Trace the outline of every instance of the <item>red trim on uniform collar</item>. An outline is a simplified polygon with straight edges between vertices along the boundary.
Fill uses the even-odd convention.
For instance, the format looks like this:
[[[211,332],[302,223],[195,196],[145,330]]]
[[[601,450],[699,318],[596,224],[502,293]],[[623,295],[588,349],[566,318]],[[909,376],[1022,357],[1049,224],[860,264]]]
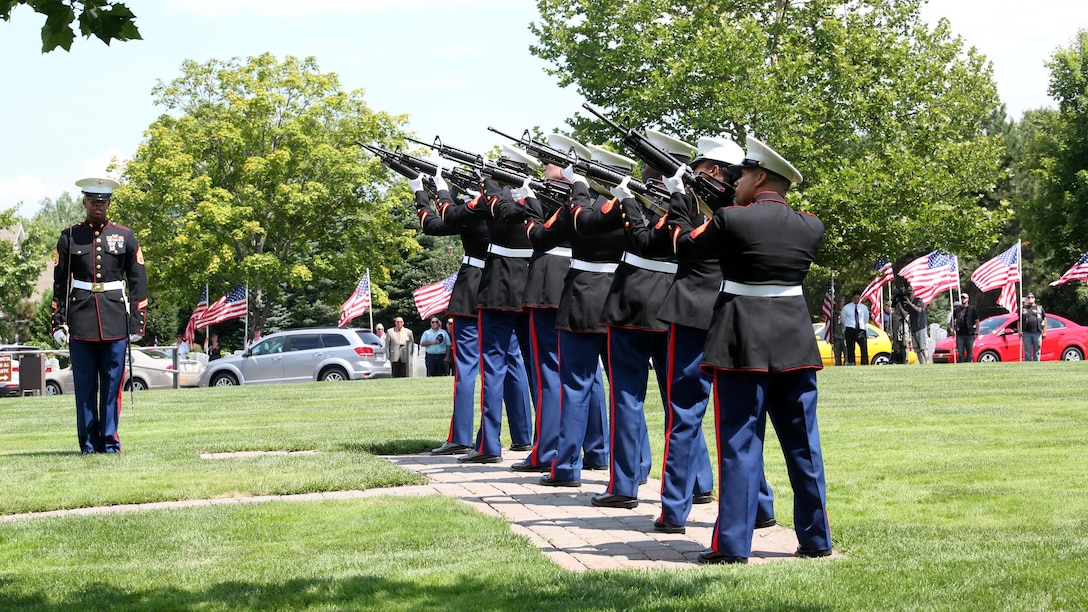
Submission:
[[[789,205],[785,200],[783,195],[771,190],[767,190],[756,193],[753,198],[751,203],[762,202],[777,202],[789,207]]]

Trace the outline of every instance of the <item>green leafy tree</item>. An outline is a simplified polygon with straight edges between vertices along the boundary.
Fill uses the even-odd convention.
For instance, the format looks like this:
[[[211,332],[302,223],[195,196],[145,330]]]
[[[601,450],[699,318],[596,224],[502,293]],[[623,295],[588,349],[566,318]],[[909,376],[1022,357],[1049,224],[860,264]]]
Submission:
[[[79,31],[85,37],[95,36],[107,45],[113,40],[119,41],[140,40],[141,36],[135,22],[136,17],[123,3],[104,0],[0,0],[0,20],[9,21],[14,8],[24,5],[47,18],[41,30],[42,52],[50,52],[59,46],[68,52],[76,36],[71,24],[78,22]]]
[[[147,138],[123,169],[123,185],[115,194],[116,217],[134,227],[143,245],[152,297],[180,305],[183,325],[205,283],[209,284],[211,301],[237,285],[248,285],[250,292],[249,326],[261,325],[286,289],[311,286],[318,278],[331,281],[317,298],[339,306],[369,267],[376,287],[387,281],[386,262],[400,261],[419,248],[413,233],[395,220],[394,209],[410,209],[410,195],[403,180],[395,180],[376,159],[364,159],[353,140],[391,145],[404,144],[400,128],[406,118],[368,109],[361,90],[343,92],[335,74],[322,74],[313,58],[278,60],[270,54],[228,61],[184,62],[180,78],[155,87],[156,102],[168,110],[147,129]],[[374,299],[380,302],[386,298],[379,288]]]
[[[818,263],[837,272],[837,280],[864,285],[875,258],[943,247],[960,255],[976,255],[990,249],[1009,215],[1007,205],[980,206],[998,179],[1002,142],[985,127],[999,101],[988,61],[952,34],[945,20],[932,29],[919,16],[920,0],[712,0],[700,3],[660,0],[538,0],[540,19],[531,26],[538,39],[531,49],[551,64],[561,86],[574,85],[589,102],[628,117],[633,126],[656,126],[692,142],[700,136],[728,136],[742,144],[750,132],[798,164],[806,178],[790,199],[796,208],[819,215],[828,229]],[[598,124],[580,117],[571,122],[578,136],[598,142],[616,137]]]
[[[4,267],[0,279],[0,337],[10,341],[18,334],[21,340],[28,337],[28,322],[33,319],[35,305],[30,299],[42,270],[45,266],[49,252],[43,242],[28,239],[21,220],[17,217],[15,209],[0,210],[0,261]]]
[[[1035,247],[1035,252],[1047,260],[1047,268],[1051,281],[1059,276],[1088,249],[1088,116],[1088,30],[1080,30],[1069,47],[1059,48],[1047,64],[1051,72],[1049,95],[1058,102],[1058,109],[1040,109],[1026,113],[1023,122],[1027,134],[1028,146],[1022,173],[1031,180],[1029,197],[1022,207],[1025,232]],[[1084,306],[1088,292],[1081,282],[1048,290],[1045,297],[1051,308],[1088,323],[1088,307]]]

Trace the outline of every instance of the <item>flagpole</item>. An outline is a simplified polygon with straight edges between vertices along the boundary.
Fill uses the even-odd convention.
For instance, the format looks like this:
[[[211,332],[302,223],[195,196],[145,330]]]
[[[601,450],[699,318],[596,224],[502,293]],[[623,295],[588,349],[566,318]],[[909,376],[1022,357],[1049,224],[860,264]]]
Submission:
[[[1019,292],[1016,293],[1017,297],[1016,307],[1019,321],[1018,328],[1020,344],[1020,361],[1024,362],[1023,348],[1024,350],[1023,323],[1024,317],[1022,305],[1023,305],[1023,285],[1022,256],[1022,247],[1021,240],[1017,241],[1017,276],[1019,280]],[[1040,354],[1041,352],[1041,344],[1040,346]]]
[[[372,332],[374,331],[373,312],[373,301],[372,297],[371,286],[370,286],[372,281],[369,277],[369,268],[367,268],[366,273],[368,280],[368,285],[367,289],[368,293],[368,302],[370,303],[369,314],[369,319],[370,323],[369,328]]]
[[[244,320],[243,350],[245,349],[249,339],[248,325],[249,313],[249,300],[248,281],[245,286],[246,296],[246,314]]]

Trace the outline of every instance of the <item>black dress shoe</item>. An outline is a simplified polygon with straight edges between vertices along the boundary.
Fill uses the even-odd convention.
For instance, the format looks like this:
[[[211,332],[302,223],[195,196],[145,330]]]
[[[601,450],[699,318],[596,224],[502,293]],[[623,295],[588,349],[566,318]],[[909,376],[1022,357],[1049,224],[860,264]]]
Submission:
[[[698,561],[703,564],[748,564],[748,559],[744,557],[731,556],[716,552],[712,548],[708,548],[698,555]]]
[[[510,467],[511,470],[517,472],[550,472],[550,465],[533,465],[527,460],[512,464]]]
[[[632,509],[638,506],[638,499],[635,497],[611,494],[596,494],[591,497],[591,503],[593,506],[615,508]]]
[[[795,553],[798,557],[807,558],[814,558],[827,557],[832,554],[832,549],[826,549],[822,550],[816,549],[808,549],[799,547]]]
[[[755,529],[762,529],[771,527],[777,525],[777,520],[773,517],[762,519],[757,519],[754,526]]]
[[[601,465],[584,465],[583,468],[584,470],[597,471],[602,471],[610,469],[606,463]]]
[[[452,443],[447,441],[440,446],[430,451],[430,455],[448,455],[463,454],[473,450],[469,446]]]
[[[554,487],[581,487],[581,481],[566,481],[554,479],[549,476],[542,476],[539,481],[539,485]]]
[[[713,496],[711,492],[706,492],[702,493],[694,493],[692,504],[708,504],[713,502]]]
[[[529,451],[533,448],[532,444],[512,444],[509,448],[510,451]]]
[[[684,525],[678,525],[665,523],[660,519],[656,519],[653,524],[653,528],[655,532],[675,534],[686,534],[686,529]]]
[[[498,463],[502,460],[501,456],[481,453],[473,450],[467,454],[457,459],[458,463]]]

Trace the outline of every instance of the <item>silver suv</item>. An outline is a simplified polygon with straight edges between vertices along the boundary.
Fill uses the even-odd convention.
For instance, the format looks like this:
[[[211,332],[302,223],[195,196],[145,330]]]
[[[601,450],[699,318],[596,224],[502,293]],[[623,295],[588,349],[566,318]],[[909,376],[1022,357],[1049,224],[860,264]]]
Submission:
[[[363,329],[330,327],[288,330],[267,335],[257,344],[238,354],[231,355],[209,362],[199,381],[199,387],[292,382],[355,380],[391,376],[391,367],[387,359],[382,341],[376,335]]]

